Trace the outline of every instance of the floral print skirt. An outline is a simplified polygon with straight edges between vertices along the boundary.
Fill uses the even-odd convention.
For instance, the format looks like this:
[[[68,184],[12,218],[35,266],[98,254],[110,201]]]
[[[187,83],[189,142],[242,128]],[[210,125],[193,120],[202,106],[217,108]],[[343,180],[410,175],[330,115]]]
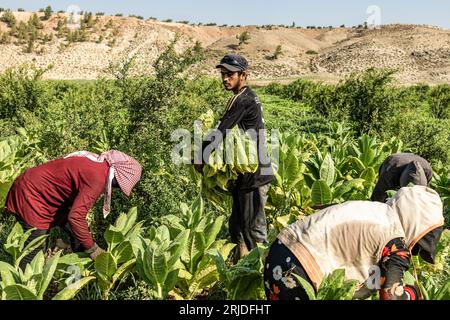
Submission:
[[[276,239],[270,249],[264,265],[264,284],[266,295],[269,300],[308,300],[308,297],[305,291],[297,279],[293,274],[296,274],[312,284],[312,283],[301,264],[295,256],[280,240]]]

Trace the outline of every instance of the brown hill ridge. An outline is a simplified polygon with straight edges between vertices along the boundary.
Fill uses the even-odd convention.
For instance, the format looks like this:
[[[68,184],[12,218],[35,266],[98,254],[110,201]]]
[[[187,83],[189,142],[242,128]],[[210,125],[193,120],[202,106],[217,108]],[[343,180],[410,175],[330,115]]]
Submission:
[[[50,79],[94,79],[105,74],[107,67],[112,63],[117,63],[131,56],[136,55],[135,73],[152,73],[152,63],[177,33],[181,35],[181,39],[177,46],[180,50],[198,41],[207,49],[207,61],[196,67],[201,73],[212,75],[217,74],[213,67],[224,53],[231,52],[239,52],[247,57],[252,67],[250,79],[262,81],[289,80],[301,77],[333,82],[352,72],[374,67],[397,69],[396,79],[403,84],[420,83],[450,83],[450,30],[427,26],[407,25],[388,25],[375,30],[350,28],[314,29],[275,27],[270,29],[252,26],[241,27],[196,26],[179,23],[170,23],[126,17],[93,16],[85,32],[83,41],[69,43],[64,23],[65,14],[53,14],[49,20],[41,22],[38,31],[38,35],[30,50],[29,38],[19,39],[17,29],[21,22],[27,23],[33,13],[27,12],[13,12],[17,21],[15,29],[11,29],[6,22],[0,22],[0,72],[9,67],[32,62],[41,67],[54,66],[44,76]],[[238,46],[239,42],[236,37],[247,30],[251,37],[248,43]],[[276,49],[281,44],[283,54],[277,59],[271,59]],[[11,32],[16,34],[8,37]]]

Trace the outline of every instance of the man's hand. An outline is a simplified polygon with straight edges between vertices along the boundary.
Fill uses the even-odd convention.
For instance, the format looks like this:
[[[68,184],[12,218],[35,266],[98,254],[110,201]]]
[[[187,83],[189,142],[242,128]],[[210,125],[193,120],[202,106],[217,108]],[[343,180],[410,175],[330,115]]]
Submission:
[[[93,247],[85,251],[85,252],[89,254],[91,259],[95,261],[98,256],[102,253],[106,251],[104,250],[95,243]]]
[[[203,173],[203,164],[194,164],[194,166],[197,172],[202,173]]]

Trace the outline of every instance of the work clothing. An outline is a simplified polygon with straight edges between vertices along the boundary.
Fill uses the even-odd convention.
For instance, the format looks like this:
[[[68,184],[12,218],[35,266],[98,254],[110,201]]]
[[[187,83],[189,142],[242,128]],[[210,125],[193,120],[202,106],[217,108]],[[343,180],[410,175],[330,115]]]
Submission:
[[[205,138],[202,149],[206,154],[208,150],[215,150],[225,138],[227,134],[227,130],[231,130],[236,126],[246,132],[251,129],[255,134],[252,138],[256,142],[258,155],[258,167],[256,172],[250,173],[239,174],[234,186],[232,187],[233,205],[232,213],[229,222],[229,229],[231,238],[234,243],[239,243],[243,240],[249,250],[253,249],[257,243],[262,243],[267,242],[267,229],[266,218],[264,208],[267,198],[267,193],[270,182],[274,179],[274,175],[270,159],[267,152],[265,129],[261,105],[255,93],[248,87],[243,87],[240,91],[229,100],[225,112],[218,125],[215,133],[220,132],[214,139],[210,137]],[[202,158],[203,159],[209,159],[209,154]]]
[[[106,161],[102,162],[95,162],[85,158],[75,158],[57,159],[27,170],[20,175],[14,182],[8,194],[6,202],[6,209],[19,216],[30,226],[43,230],[48,230],[56,226],[61,226],[69,223],[73,233],[85,249],[91,248],[94,244],[86,219],[87,214],[101,194],[104,189],[109,167]]]
[[[337,269],[345,269],[346,278],[358,280],[361,284],[354,298],[367,298],[375,288],[368,286],[370,275],[374,270],[373,266],[380,266],[385,248],[395,239],[402,239],[404,243],[404,249],[410,251],[429,233],[441,229],[444,223],[442,202],[435,191],[424,186],[402,187],[388,203],[382,203],[366,201],[350,201],[327,208],[294,223],[280,232],[278,239],[292,251],[306,271],[316,290],[325,276]],[[440,240],[438,236],[432,238],[436,241]],[[409,257],[406,258],[409,267]]]
[[[263,243],[267,242],[267,226],[264,208],[267,201],[267,193],[270,185],[266,185],[251,191],[246,191],[235,189],[232,192],[233,202],[232,211],[229,222],[229,229],[232,243],[237,243],[244,241],[248,249],[250,250],[256,247],[258,243]]]
[[[53,227],[59,226],[69,231],[73,251],[85,250],[94,257],[101,253],[101,249],[97,247],[90,233],[86,217],[89,211],[100,196],[104,191],[105,195],[103,210],[105,218],[109,213],[110,209],[112,181],[116,180],[122,192],[129,196],[132,189],[140,179],[142,168],[135,159],[119,151],[112,150],[98,155],[90,152],[82,151],[71,154],[64,158],[51,161],[25,171],[15,180],[7,195],[6,210],[16,215],[25,230],[32,228],[39,229],[32,232],[33,237],[44,234]],[[37,252],[43,248],[28,255],[25,261],[31,261]]]
[[[371,198],[372,201],[386,202],[387,196],[386,192],[389,190],[396,190],[402,187],[406,187],[411,183],[415,185],[429,186],[433,175],[433,172],[430,164],[422,157],[409,153],[399,153],[390,156],[384,161],[379,170],[379,177]]]

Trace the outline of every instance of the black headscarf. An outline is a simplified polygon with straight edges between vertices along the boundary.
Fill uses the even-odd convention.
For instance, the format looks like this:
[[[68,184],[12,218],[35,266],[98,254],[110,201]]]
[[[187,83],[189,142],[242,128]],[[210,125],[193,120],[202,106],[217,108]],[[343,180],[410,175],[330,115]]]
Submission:
[[[416,255],[420,254],[421,258],[427,262],[434,264],[435,262],[435,258],[436,248],[439,242],[441,235],[443,231],[443,227],[439,227],[429,232],[416,243],[412,250],[412,255]]]

